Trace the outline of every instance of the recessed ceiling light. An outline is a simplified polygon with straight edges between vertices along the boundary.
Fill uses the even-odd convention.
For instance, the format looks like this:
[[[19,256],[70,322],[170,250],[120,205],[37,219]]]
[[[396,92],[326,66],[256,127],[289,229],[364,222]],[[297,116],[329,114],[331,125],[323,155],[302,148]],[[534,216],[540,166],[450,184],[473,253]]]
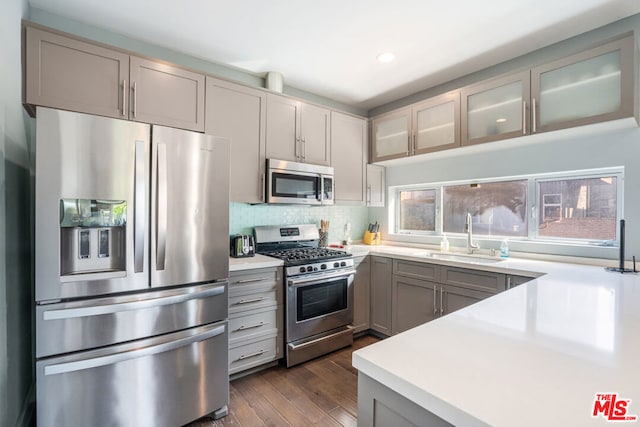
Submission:
[[[503,123],[507,121],[507,119],[505,118],[498,118],[497,120],[496,118],[496,123]]]
[[[390,62],[394,60],[395,56],[393,53],[389,52],[385,52],[380,54],[376,57],[378,61],[385,63]]]

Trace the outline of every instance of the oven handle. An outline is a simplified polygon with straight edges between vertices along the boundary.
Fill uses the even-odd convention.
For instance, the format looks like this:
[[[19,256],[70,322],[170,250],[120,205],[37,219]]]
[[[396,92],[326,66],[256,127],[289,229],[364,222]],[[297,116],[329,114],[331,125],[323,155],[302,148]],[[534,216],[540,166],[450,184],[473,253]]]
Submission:
[[[349,269],[347,270],[342,270],[338,272],[319,276],[314,275],[313,277],[306,277],[290,278],[287,282],[289,286],[296,286],[302,284],[307,284],[320,283],[325,282],[329,280],[343,278],[351,276],[355,276],[356,270],[354,269]]]
[[[298,344],[288,343],[288,347],[292,350],[297,350],[312,346],[326,340],[334,338],[338,335],[342,335],[346,334],[353,333],[352,331],[354,327],[350,325],[346,325],[345,328],[339,331],[332,334]]]

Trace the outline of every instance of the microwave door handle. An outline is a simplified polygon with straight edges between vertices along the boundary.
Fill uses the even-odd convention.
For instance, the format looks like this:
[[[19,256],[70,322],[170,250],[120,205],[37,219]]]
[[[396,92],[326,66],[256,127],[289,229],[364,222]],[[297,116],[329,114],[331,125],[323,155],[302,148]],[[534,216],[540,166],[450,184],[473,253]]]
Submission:
[[[324,200],[324,176],[322,175],[320,175],[320,194],[318,198],[321,204]]]

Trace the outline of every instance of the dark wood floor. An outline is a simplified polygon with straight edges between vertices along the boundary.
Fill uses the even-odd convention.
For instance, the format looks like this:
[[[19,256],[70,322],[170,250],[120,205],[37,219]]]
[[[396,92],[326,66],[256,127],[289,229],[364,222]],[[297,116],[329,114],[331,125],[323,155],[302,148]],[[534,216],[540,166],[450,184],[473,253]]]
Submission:
[[[232,381],[230,387],[229,415],[217,421],[204,418],[188,425],[188,427],[210,427],[229,426],[242,427],[265,426],[356,426],[357,418],[357,370],[350,365],[352,352],[379,340],[372,336],[365,336],[355,340],[353,347],[343,349],[322,357],[288,369],[282,366],[275,367]]]

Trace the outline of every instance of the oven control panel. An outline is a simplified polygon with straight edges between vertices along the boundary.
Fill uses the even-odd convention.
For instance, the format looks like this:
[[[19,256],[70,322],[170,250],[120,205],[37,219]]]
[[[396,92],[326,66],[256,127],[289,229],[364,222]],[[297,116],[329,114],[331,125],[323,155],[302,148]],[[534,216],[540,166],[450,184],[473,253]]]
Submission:
[[[344,259],[334,259],[326,260],[314,263],[309,263],[302,265],[286,267],[286,275],[287,277],[303,275],[304,274],[311,274],[320,272],[331,271],[348,268],[354,268],[354,262],[353,258],[348,258]]]

